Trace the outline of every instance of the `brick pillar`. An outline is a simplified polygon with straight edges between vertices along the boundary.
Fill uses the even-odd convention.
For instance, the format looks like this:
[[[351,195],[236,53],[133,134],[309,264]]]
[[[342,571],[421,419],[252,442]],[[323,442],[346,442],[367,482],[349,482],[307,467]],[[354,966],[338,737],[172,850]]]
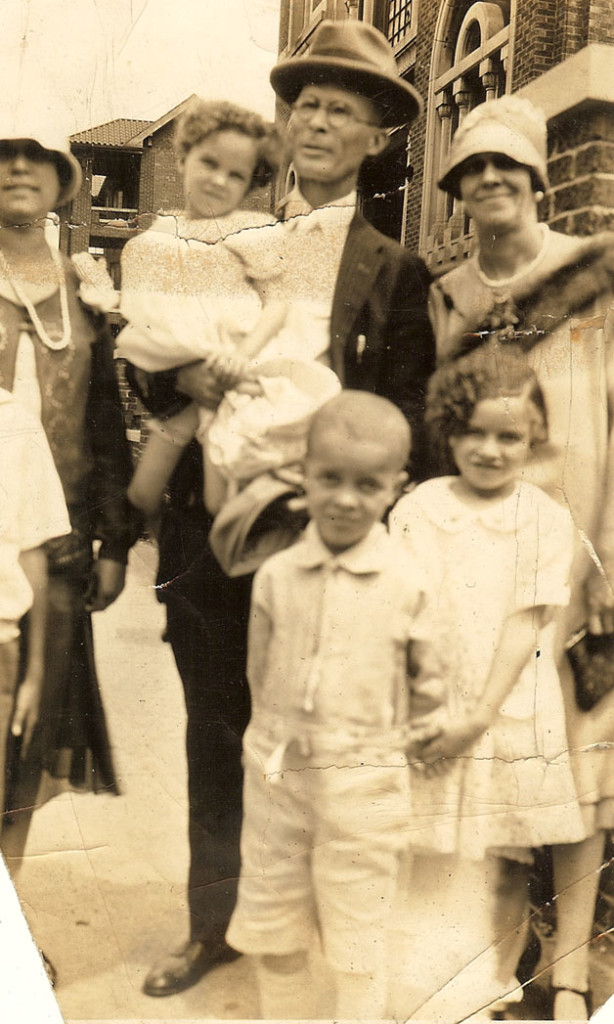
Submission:
[[[91,188],[93,156],[91,151],[80,157],[80,161],[83,176],[80,190],[72,203],[70,220],[68,224],[68,245],[67,250],[69,254],[88,250],[91,228]]]
[[[545,217],[554,229],[565,233],[586,235],[602,230],[614,228],[614,104],[592,104],[588,109],[555,118],[549,125],[551,152],[548,166],[551,188],[545,200]]]

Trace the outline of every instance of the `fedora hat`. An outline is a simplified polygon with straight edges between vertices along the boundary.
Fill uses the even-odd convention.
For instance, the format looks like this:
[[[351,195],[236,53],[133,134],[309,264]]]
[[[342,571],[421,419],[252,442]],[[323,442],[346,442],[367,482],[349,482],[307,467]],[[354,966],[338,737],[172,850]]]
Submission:
[[[422,99],[416,89],[398,75],[394,54],[385,36],[370,24],[362,21],[327,21],[322,22],[314,32],[310,48],[306,54],[289,58],[276,65],[271,72],[270,81],[277,95],[288,104],[292,104],[306,84],[333,84],[366,97],[375,103],[381,112],[383,127],[396,127],[414,120],[422,111]]]

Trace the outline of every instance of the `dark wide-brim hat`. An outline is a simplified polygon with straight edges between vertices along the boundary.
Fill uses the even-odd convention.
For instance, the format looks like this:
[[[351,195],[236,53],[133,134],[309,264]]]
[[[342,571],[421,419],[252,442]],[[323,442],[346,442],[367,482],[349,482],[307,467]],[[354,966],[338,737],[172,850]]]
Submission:
[[[373,101],[382,113],[382,127],[397,127],[412,121],[423,111],[422,97],[412,85],[399,76],[393,52],[385,36],[373,26],[361,21],[328,21],[321,23],[314,33],[309,51],[303,55],[289,58],[276,65],[271,72],[270,81],[277,95],[290,105],[296,100],[305,84],[332,84],[364,96]]]

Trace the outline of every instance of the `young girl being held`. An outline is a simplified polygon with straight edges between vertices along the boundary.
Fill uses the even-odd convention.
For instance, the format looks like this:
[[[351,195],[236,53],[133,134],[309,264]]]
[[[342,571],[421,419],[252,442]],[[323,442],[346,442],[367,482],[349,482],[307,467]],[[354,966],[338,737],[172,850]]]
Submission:
[[[430,382],[426,413],[436,448],[456,473],[429,480],[399,501],[391,516],[391,531],[404,538],[414,558],[424,568],[435,612],[430,623],[415,684],[416,697],[443,683],[444,705],[414,721],[412,735],[416,767],[412,783],[413,850],[428,853],[431,870],[440,854],[458,865],[480,862],[474,878],[494,881],[494,889],[472,894],[475,907],[467,906],[468,922],[481,900],[494,891],[493,916],[487,921],[491,934],[476,935],[472,956],[498,942],[498,961],[491,980],[482,979],[480,998],[483,1004],[512,992],[527,907],[527,885],[532,847],[581,839],[583,830],[569,763],[562,696],[553,654],[556,612],[567,604],[574,528],[567,512],[535,486],[523,480],[523,469],[534,447],[548,440],[544,401],[535,376],[517,352],[489,345],[439,369]]]
[[[269,215],[244,208],[250,191],[272,179],[280,144],[274,128],[255,113],[224,102],[209,102],[195,97],[179,122],[176,139],[177,164],[183,183],[185,206],[181,213],[158,216],[150,229],[127,244],[122,255],[121,311],[129,323],[119,336],[117,354],[149,374],[204,361],[214,394],[207,408],[191,405],[163,423],[154,420],[149,440],[128,493],[133,503],[151,518],[157,513],[169,478],[184,448],[197,432],[205,452],[205,502],[212,513],[225,501],[228,480],[245,478],[297,458],[295,450],[279,452],[271,437],[294,440],[297,422],[318,405],[320,385],[324,387],[321,402],[339,388],[337,379],[324,366],[310,367],[305,388],[299,371],[298,386],[290,380],[295,361],[309,357],[282,332],[289,311],[279,281],[283,261],[278,246],[282,234]],[[271,362],[268,368],[250,362],[258,356]],[[230,392],[218,417],[214,412],[225,393]],[[215,437],[208,432],[215,420]]]

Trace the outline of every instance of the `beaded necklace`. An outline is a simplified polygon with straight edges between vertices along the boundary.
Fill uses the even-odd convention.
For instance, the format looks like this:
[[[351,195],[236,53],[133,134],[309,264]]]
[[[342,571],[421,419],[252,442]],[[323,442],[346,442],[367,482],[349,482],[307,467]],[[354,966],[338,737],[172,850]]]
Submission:
[[[493,291],[498,293],[503,291],[508,288],[518,280],[530,274],[539,265],[545,254],[549,241],[549,231],[547,225],[542,223],[539,227],[542,237],[542,242],[538,252],[531,262],[524,266],[510,277],[503,279],[494,279],[487,276],[480,266],[480,251],[477,252],[476,271],[480,281]]]
[[[18,283],[12,277],[9,264],[4,253],[0,249],[0,272],[3,272],[21,305],[25,308],[39,338],[47,348],[53,351],[59,351],[66,348],[70,344],[72,336],[68,304],[66,281],[63,266],[59,253],[51,248],[50,253],[56,268],[59,282],[59,290],[62,333],[60,338],[56,340],[52,339],[47,332],[39,316],[33,303]]]

